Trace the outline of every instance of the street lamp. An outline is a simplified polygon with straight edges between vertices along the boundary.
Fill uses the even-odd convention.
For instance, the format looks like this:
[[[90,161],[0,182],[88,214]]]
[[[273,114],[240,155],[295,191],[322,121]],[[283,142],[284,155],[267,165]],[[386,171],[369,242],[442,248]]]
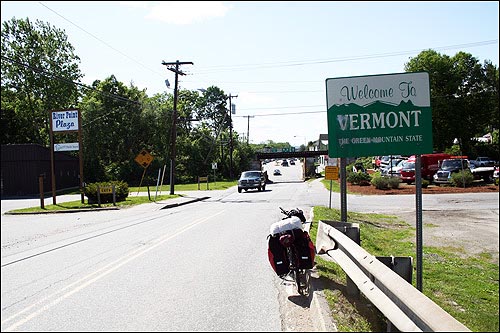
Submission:
[[[464,167],[463,169],[464,164],[464,160],[463,160],[461,144],[460,140],[457,138],[455,138],[453,142],[454,145],[459,145],[460,159],[462,174],[462,178],[463,186],[465,189],[465,184]]]
[[[306,150],[307,146],[306,138],[305,136],[295,135],[294,134],[294,138],[296,137],[300,137],[304,138],[304,151]]]

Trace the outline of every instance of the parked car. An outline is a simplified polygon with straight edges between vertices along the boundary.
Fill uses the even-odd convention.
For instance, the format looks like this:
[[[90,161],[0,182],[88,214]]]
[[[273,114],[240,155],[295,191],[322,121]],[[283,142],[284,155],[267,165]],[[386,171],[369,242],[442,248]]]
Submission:
[[[409,162],[405,159],[401,159],[396,165],[388,169],[386,169],[386,175],[397,177],[400,177],[401,173],[401,171],[405,165],[405,164]]]
[[[265,191],[265,176],[261,171],[257,170],[250,171],[246,171],[242,172],[240,177],[238,180],[238,192],[241,193],[243,189],[246,191],[250,189],[256,189],[259,191]]]
[[[450,154],[440,153],[436,153],[432,154],[421,154],[421,177],[431,182],[433,181],[433,177],[439,168],[439,162],[445,159],[449,159],[451,156]],[[415,166],[401,169],[400,177],[402,182],[409,184],[415,182]],[[408,162],[415,162],[415,155],[413,155],[408,158]]]
[[[380,160],[378,167],[381,169],[385,169],[392,159],[400,159],[403,157],[400,155],[385,155],[381,157]]]
[[[283,167],[288,167],[289,165],[287,160],[285,159],[284,159],[281,164]]]
[[[500,167],[498,166],[496,166],[494,170],[493,177],[495,179],[499,178],[499,171]]]
[[[403,163],[402,167],[399,171],[398,175],[397,175],[401,180],[401,181],[406,183],[409,184],[415,181],[415,161],[413,160],[408,159]]]
[[[273,175],[277,176],[281,176],[281,171],[279,169],[275,169],[273,173]]]
[[[474,160],[469,161],[476,167],[483,167],[494,166],[496,162],[488,157],[478,157]]]
[[[484,182],[490,182],[494,176],[494,171],[495,167],[491,166],[472,166],[466,156],[452,156],[452,158],[443,160],[438,171],[433,178],[434,182],[438,184],[449,184],[451,181],[452,174],[458,172],[462,170],[468,170],[473,176],[474,180],[484,180]]]
[[[380,169],[382,175],[392,175],[393,172],[397,165],[402,161],[405,159],[399,158],[393,158],[392,160],[388,160],[390,161]]]

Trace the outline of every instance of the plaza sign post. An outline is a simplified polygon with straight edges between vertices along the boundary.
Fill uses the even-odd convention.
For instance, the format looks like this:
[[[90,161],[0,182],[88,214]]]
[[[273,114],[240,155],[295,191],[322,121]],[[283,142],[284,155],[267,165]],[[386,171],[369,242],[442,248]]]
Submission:
[[[429,76],[427,72],[410,72],[389,74],[351,77],[331,78],[326,80],[327,117],[328,125],[328,152],[329,158],[340,158],[341,200],[341,218],[344,223],[347,215],[346,202],[346,157],[354,157],[401,154],[406,155],[416,154],[415,176],[416,180],[417,272],[417,288],[421,291],[422,233],[421,206],[422,200],[421,183],[420,154],[433,152],[432,134],[432,115],[430,101],[430,89]]]
[[[67,110],[60,110],[50,111],[50,136],[51,160],[52,186],[53,204],[56,205],[56,193],[55,170],[55,166],[54,151],[64,151],[79,150],[79,155],[80,183],[81,203],[84,203],[83,180],[83,160],[81,118],[81,112],[77,109],[69,109]],[[78,132],[78,143],[68,143],[54,144],[54,133],[67,133],[70,132]]]

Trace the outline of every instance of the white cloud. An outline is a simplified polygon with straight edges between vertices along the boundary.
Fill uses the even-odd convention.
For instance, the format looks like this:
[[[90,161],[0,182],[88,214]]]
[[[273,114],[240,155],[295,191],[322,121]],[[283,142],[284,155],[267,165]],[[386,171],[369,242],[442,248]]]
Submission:
[[[146,16],[147,19],[157,20],[172,24],[183,25],[201,21],[212,18],[223,17],[230,8],[220,1],[166,1],[164,2],[156,2],[148,3],[149,12]]]

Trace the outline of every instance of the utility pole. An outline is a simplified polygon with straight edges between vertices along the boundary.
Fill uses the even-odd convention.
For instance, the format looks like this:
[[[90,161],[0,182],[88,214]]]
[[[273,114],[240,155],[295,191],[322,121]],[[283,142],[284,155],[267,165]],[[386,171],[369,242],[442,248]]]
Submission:
[[[176,66],[174,67],[167,67],[167,69],[175,73],[174,101],[174,108],[172,118],[172,123],[170,143],[170,194],[173,195],[174,193],[175,177],[175,169],[176,147],[176,141],[177,133],[176,135],[177,117],[177,110],[178,88],[178,75],[185,75],[179,68],[180,65],[193,64],[192,62],[181,62],[180,63],[178,59],[176,62],[168,62],[162,61],[162,64],[168,66]]]
[[[230,167],[229,174],[231,181],[233,177],[233,146],[232,127],[232,115],[231,117],[232,111],[232,98],[237,98],[238,96],[236,95],[234,96],[230,94],[228,97],[229,99],[229,103],[230,123]]]
[[[247,117],[247,145],[249,142],[249,119],[254,117],[255,116],[251,116],[248,115],[244,117]]]

